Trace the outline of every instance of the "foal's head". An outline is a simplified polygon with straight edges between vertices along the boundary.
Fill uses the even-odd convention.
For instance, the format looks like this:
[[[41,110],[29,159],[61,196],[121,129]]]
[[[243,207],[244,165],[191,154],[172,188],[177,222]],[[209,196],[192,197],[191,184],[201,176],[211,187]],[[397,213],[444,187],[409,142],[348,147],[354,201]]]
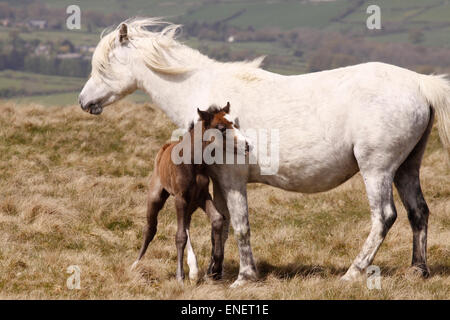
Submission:
[[[219,131],[222,137],[223,149],[226,150],[226,141],[229,139],[233,139],[233,152],[237,154],[247,154],[249,151],[249,144],[248,142],[240,131],[239,128],[232,119],[229,114],[230,110],[230,103],[228,102],[226,106],[222,108],[220,108],[213,106],[208,109],[209,110],[203,111],[197,109],[200,119],[203,123],[203,127],[204,131],[211,129],[214,129]],[[209,143],[220,143],[220,141],[215,141],[215,139]]]

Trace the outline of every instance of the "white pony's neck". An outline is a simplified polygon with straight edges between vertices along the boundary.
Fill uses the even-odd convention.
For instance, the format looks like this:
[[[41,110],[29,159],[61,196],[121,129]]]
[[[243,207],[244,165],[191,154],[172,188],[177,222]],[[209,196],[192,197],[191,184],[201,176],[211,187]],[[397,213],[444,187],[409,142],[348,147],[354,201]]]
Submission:
[[[138,76],[138,87],[146,92],[151,98],[153,102],[180,128],[188,128],[191,122],[197,120],[197,108],[204,110],[208,108],[211,104],[224,105],[227,103],[235,90],[231,87],[235,86],[239,79],[235,78],[234,83],[230,83],[230,74],[241,73],[245,75],[245,70],[255,71],[263,59],[252,62],[220,63],[200,54],[199,52],[181,45],[180,50],[193,50],[202,63],[195,65],[190,71],[178,74],[162,73],[155,72],[144,65],[137,64],[136,73]]]
[[[180,26],[167,23],[158,18],[137,18],[126,21],[130,46],[118,48],[119,28],[108,34],[101,40],[93,56],[93,71],[98,77],[102,77],[109,72],[111,50],[129,50],[123,56],[131,57],[131,69],[138,88],[147,92],[155,104],[173,121],[181,128],[187,128],[191,122],[197,118],[196,108],[206,109],[212,104],[225,105],[228,99],[234,98],[238,101],[242,100],[237,93],[250,82],[254,82],[259,80],[255,74],[263,71],[259,67],[263,59],[259,58],[248,62],[223,63],[218,62],[179,42],[174,38]],[[156,32],[150,31],[151,27],[164,27],[162,31]],[[232,110],[236,110],[236,105],[233,105]],[[119,77],[116,82],[122,81]]]
[[[141,67],[139,72],[138,81],[138,87],[146,92],[150,97],[153,103],[157,105],[179,128],[187,128],[191,121],[195,120],[197,107],[203,109],[209,107],[203,105],[204,101],[208,99],[207,94],[210,90],[206,87],[202,88],[206,80],[206,73],[199,70],[194,70],[184,74],[174,75],[176,74],[162,74],[156,73],[149,69]]]

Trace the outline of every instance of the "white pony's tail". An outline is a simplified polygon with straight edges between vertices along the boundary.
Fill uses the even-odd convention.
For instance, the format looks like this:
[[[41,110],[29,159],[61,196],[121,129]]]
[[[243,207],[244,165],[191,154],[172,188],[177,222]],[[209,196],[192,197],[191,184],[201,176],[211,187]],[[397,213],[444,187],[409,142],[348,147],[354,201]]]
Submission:
[[[450,81],[447,80],[444,75],[420,75],[419,82],[420,90],[430,105],[436,113],[438,122],[437,123],[439,135],[442,143],[446,151],[450,156]]]

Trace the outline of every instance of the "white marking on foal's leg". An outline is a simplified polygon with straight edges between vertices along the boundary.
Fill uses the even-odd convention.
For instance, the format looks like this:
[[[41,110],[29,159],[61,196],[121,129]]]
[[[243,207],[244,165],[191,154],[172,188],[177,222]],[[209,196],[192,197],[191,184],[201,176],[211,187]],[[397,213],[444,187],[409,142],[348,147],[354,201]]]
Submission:
[[[135,270],[139,262],[139,260],[136,260],[132,265],[130,269],[130,270],[134,271],[132,270]]]
[[[192,246],[190,238],[190,234],[188,229],[186,229],[187,237],[187,263],[189,267],[189,276],[190,280],[194,280],[194,281],[198,280],[198,266],[196,257],[194,252]]]

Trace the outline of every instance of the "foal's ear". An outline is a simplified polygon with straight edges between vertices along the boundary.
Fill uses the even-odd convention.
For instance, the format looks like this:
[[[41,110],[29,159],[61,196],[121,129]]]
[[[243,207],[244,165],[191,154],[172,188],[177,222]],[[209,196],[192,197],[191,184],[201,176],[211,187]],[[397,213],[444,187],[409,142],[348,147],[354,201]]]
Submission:
[[[198,108],[197,107],[197,111],[200,118],[200,120],[207,122],[211,122],[209,121],[212,120],[212,114],[206,111],[203,111]]]
[[[227,105],[221,110],[228,114],[230,111],[230,102],[227,102]]]
[[[128,28],[126,24],[124,23],[122,23],[120,27],[119,34],[119,41],[120,43],[124,43],[124,42],[129,40],[128,35]]]

